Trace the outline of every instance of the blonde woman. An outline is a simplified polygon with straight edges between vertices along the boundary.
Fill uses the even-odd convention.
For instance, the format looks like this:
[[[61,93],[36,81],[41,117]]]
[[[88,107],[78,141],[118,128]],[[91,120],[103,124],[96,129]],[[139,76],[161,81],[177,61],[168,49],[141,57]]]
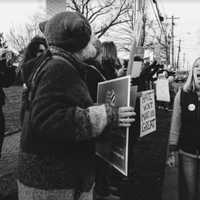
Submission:
[[[189,74],[188,78],[185,84],[182,89],[178,91],[175,98],[172,118],[169,142],[169,147],[170,153],[167,162],[170,167],[175,167],[175,151],[179,151],[178,177],[179,187],[179,200],[196,200],[200,199],[200,57],[195,60],[192,69]]]

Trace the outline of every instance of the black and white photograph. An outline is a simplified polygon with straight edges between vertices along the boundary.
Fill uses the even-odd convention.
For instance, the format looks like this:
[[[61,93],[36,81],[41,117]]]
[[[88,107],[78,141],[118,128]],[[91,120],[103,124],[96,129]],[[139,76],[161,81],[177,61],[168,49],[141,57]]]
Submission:
[[[200,200],[200,22],[200,0],[0,0],[0,200],[159,200]]]

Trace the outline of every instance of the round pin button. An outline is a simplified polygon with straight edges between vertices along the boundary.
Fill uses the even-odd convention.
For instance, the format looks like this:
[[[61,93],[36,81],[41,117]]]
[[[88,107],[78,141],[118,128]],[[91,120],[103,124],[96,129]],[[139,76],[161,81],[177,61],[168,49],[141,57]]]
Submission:
[[[194,111],[196,107],[194,104],[189,104],[188,107],[189,112],[190,111]]]

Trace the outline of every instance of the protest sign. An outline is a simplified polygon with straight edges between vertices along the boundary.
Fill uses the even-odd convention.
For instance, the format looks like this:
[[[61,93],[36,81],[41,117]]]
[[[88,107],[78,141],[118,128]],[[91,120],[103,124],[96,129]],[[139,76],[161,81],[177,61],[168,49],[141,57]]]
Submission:
[[[164,78],[160,79],[159,78],[156,82],[156,100],[159,101],[170,102],[169,84],[169,83],[168,79]]]
[[[131,78],[135,78],[140,77],[140,75],[142,71],[143,65],[144,49],[145,48],[140,47],[136,47],[135,52],[136,57],[134,58],[133,63],[132,61],[132,66],[129,66],[129,70],[131,70],[130,74],[131,76]],[[137,95],[137,91],[138,87],[137,85],[133,85],[133,87],[132,85],[130,91],[131,93],[131,97],[130,104],[132,107],[136,107],[135,106]],[[138,60],[136,60],[134,59],[137,58]],[[139,62],[139,58],[140,60]]]
[[[142,137],[146,135],[155,131],[156,131],[156,116],[155,103],[154,90],[149,90],[141,92],[140,101],[140,137]]]
[[[102,137],[103,137],[103,139],[99,138],[99,139],[96,146],[96,152],[98,156],[99,156],[120,172],[125,175],[127,176],[128,174],[128,155],[129,133],[129,128],[123,128],[119,127],[112,130],[111,129],[109,133],[105,133]],[[98,84],[98,88],[97,101],[99,104],[107,102],[109,98],[109,100],[112,105],[121,107],[122,106],[129,106],[130,104],[130,80],[131,80],[130,76],[125,76],[125,77],[113,79],[108,81],[101,82]]]

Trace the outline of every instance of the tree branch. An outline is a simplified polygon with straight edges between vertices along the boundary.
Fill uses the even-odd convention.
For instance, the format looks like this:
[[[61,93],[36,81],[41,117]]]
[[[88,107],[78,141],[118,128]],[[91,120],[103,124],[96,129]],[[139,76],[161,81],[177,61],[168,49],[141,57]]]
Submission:
[[[96,15],[100,16],[102,12],[105,14],[110,10],[112,6],[115,1],[116,0],[113,0],[107,4],[103,5],[101,5],[101,7],[95,10],[95,8],[96,8],[98,7],[94,7],[92,11],[91,9],[91,14],[88,18],[89,21],[92,21],[93,20],[94,22],[93,18],[97,19],[95,18],[97,18]],[[104,11],[105,10],[107,11]]]

